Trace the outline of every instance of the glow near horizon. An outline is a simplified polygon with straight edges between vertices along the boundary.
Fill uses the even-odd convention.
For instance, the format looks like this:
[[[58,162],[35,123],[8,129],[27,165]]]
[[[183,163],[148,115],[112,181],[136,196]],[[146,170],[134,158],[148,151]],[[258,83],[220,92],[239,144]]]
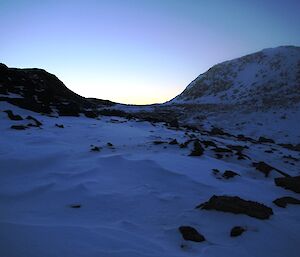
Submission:
[[[11,67],[33,67],[42,68],[54,74],[65,83],[65,85],[75,92],[86,97],[94,97],[123,103],[146,104],[167,101],[179,94],[193,79],[216,63],[231,59],[269,47],[275,47],[281,45],[300,45],[300,17],[297,13],[300,9],[300,1],[273,1],[269,0],[248,2],[235,0],[203,1],[168,1],[136,1],[130,0],[116,1],[56,1],[16,0],[9,1],[1,0],[0,5],[0,32],[2,36],[0,44],[1,56],[0,61]]]

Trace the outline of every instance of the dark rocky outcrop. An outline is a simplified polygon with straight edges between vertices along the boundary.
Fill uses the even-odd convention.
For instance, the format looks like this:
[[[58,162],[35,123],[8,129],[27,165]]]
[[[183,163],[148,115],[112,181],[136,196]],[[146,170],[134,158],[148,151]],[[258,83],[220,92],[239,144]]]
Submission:
[[[298,193],[300,193],[300,176],[296,176],[294,177],[285,177],[275,178],[274,180],[276,185],[295,192]]]
[[[282,197],[277,199],[273,201],[273,203],[280,207],[284,208],[288,205],[286,204],[300,204],[300,200],[292,197],[286,196],[288,197]]]
[[[271,166],[268,164],[262,161],[258,162],[254,162],[253,165],[258,171],[262,172],[265,176],[266,177],[268,177],[271,171],[273,170],[282,175],[286,177],[290,177],[290,175],[272,166]]]
[[[39,113],[50,114],[56,111],[62,116],[77,116],[82,113],[89,117],[94,117],[97,115],[89,110],[94,110],[99,107],[111,106],[115,104],[109,101],[84,98],[78,95],[67,88],[56,76],[41,69],[21,69],[9,68],[2,64],[0,70],[0,93],[7,96],[0,96],[0,101],[5,101],[11,104]],[[9,96],[9,92],[20,96],[19,97]]]
[[[272,139],[266,138],[261,136],[260,138],[259,136],[258,142],[261,143],[273,143],[274,145],[275,141]]]
[[[205,241],[205,237],[198,232],[195,228],[188,226],[181,226],[180,225],[179,230],[181,234],[184,239],[184,240],[196,242],[201,242]]]
[[[27,120],[31,120],[36,124],[31,124],[31,126],[39,127],[42,126],[42,123],[38,120],[35,118],[31,116],[27,116],[26,118]]]
[[[203,155],[204,150],[199,140],[195,140],[194,143],[194,147],[192,151],[189,155],[190,156],[199,156]]]
[[[245,200],[239,197],[235,196],[218,196],[214,195],[206,202],[196,207],[197,208],[199,208],[207,210],[214,210],[233,213],[236,214],[244,214],[249,216],[252,217],[260,219],[268,219],[273,213],[272,208],[268,207],[263,204],[257,202]]]
[[[9,119],[12,120],[16,121],[23,120],[23,119],[20,115],[16,115],[10,110],[6,110],[3,112],[6,112]]]

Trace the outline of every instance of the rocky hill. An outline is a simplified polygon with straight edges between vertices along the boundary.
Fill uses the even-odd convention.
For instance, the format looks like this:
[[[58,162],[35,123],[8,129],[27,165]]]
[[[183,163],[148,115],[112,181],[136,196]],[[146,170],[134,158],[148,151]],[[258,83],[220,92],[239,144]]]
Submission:
[[[89,117],[95,117],[98,115],[96,109],[100,106],[110,106],[114,104],[109,101],[91,99],[87,99],[78,95],[66,87],[56,76],[41,69],[24,69],[8,68],[5,64],[0,64],[0,101],[4,101],[17,106],[40,113],[49,114],[57,114],[61,116],[78,116],[82,113]]]
[[[275,106],[290,106],[300,102],[300,47],[288,46],[284,46],[275,48],[268,49],[236,59],[218,64],[214,66],[191,82],[183,92],[170,102],[175,103],[187,103],[214,104],[218,103],[223,104],[235,104],[246,105],[264,108],[272,108]]]

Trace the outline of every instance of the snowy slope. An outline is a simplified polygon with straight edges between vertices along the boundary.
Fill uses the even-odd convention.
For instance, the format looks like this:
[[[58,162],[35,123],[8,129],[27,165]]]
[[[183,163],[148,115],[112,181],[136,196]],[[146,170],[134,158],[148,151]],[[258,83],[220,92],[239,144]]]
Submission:
[[[129,257],[180,256],[196,256],[215,257],[219,256],[276,257],[295,257],[299,256],[300,219],[300,205],[288,205],[286,209],[278,207],[272,201],[279,197],[288,196],[299,198],[299,194],[275,186],[274,177],[282,176],[273,170],[268,178],[253,167],[252,162],[263,161],[293,176],[299,175],[299,152],[292,151],[271,143],[258,144],[247,141],[242,142],[228,136],[213,136],[184,129],[170,129],[162,123],[152,123],[113,117],[102,117],[98,119],[89,119],[85,117],[51,117],[31,112],[1,101],[0,106],[0,132],[1,136],[0,153],[0,256],[6,257],[101,256]],[[197,205],[206,201],[214,194],[236,196],[263,203],[273,209],[274,214],[268,220],[261,220],[245,215],[195,209]],[[204,155],[197,157],[189,156],[193,144],[184,149],[167,143],[174,139],[181,143],[196,137],[202,140],[210,140],[220,147],[226,148],[230,145],[240,145],[245,147],[243,153],[249,157],[240,161],[233,153],[227,153],[220,159],[210,146],[205,149]],[[10,129],[11,125],[28,124],[29,120],[11,121],[3,110],[11,110],[24,118],[29,114],[43,123],[40,127],[29,127],[24,130]],[[178,226],[187,225],[195,228],[205,236],[206,241],[199,243],[184,240],[178,230]],[[230,169],[241,175],[227,180],[218,174],[214,174],[212,169],[219,169],[221,173]],[[230,237],[230,230],[235,226],[243,226],[248,230],[238,238]],[[95,145],[100,147],[100,151],[91,151]],[[56,124],[65,126],[60,129]]]
[[[289,106],[300,102],[300,47],[288,46],[266,49],[259,52],[229,61],[224,62],[214,66],[206,72],[197,78],[179,95],[170,102],[177,103],[199,103],[203,104],[207,103],[234,104],[240,104],[249,105],[256,107],[262,107]]]
[[[220,127],[232,134],[244,134],[256,138],[262,136],[266,136],[271,138],[278,142],[285,143],[300,144],[300,128],[299,124],[300,116],[300,47],[290,46],[283,46],[281,47],[266,49],[256,53],[232,60],[221,63],[214,66],[206,72],[202,74],[189,84],[184,91],[172,100],[163,105],[166,108],[172,108],[175,110],[181,110],[184,114],[179,118],[182,123],[189,123],[198,126],[209,128],[213,126]]]

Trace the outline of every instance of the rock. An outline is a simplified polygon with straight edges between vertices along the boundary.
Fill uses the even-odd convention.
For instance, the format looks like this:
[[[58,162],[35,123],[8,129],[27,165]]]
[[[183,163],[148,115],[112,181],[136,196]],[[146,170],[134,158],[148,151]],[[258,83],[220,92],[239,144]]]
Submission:
[[[242,234],[246,231],[246,229],[240,226],[236,226],[232,228],[230,234],[231,237],[236,237],[241,235]]]
[[[100,147],[96,146],[92,146],[91,151],[100,152]]]
[[[232,178],[236,176],[241,176],[239,174],[235,172],[230,170],[226,170],[223,174],[223,176],[222,174],[223,178],[227,179]]]
[[[158,140],[154,141],[153,142],[154,145],[158,145],[166,143],[166,142]]]
[[[97,118],[98,117],[98,113],[94,111],[84,111],[84,115],[89,118]]]
[[[64,125],[62,124],[55,124],[56,127],[60,128],[64,128]]]
[[[273,203],[280,207],[284,208],[288,205],[286,204],[300,204],[300,200],[292,197],[282,197],[280,198],[279,198],[273,201]]]
[[[73,204],[69,206],[72,208],[81,208],[81,205],[79,204]]]
[[[205,241],[205,240],[204,236],[200,234],[197,230],[192,227],[188,226],[181,226],[180,225],[179,230],[181,234],[184,239],[184,240],[196,242],[201,242]]]
[[[12,124],[11,129],[20,130],[24,130],[28,128],[27,126],[23,125],[13,125]]]
[[[256,169],[257,170],[261,172],[266,176],[264,177],[268,177],[270,172],[275,169],[273,168],[275,167],[273,167],[269,165],[264,162],[260,161],[261,162],[253,163],[253,165]]]
[[[261,143],[273,143],[274,145],[275,141],[274,140],[267,138],[261,136],[260,138],[259,136],[258,142]]]
[[[260,219],[268,219],[273,213],[272,209],[260,203],[252,201],[248,201],[236,196],[219,196],[213,195],[209,200],[209,201],[199,205],[195,208],[199,208],[207,210],[214,210],[233,213],[238,214],[244,214],[249,216],[252,217]]]
[[[204,144],[205,148],[209,147],[207,146],[217,147],[217,145],[212,141],[206,140],[202,140],[201,143]]]
[[[27,116],[26,118],[27,120],[31,120],[35,122],[35,125],[30,124],[33,126],[39,127],[43,124],[35,118],[31,116]]]
[[[113,144],[109,142],[107,144],[108,147],[113,147]]]
[[[201,145],[199,140],[195,140],[194,143],[194,148],[190,154],[188,155],[191,156],[199,156],[203,155],[204,150],[202,146]]]
[[[275,178],[274,180],[276,185],[295,192],[298,193],[300,193],[300,176],[296,176],[294,177],[285,177]]]
[[[12,120],[18,121],[19,120],[23,120],[23,118],[19,115],[14,115],[12,111],[10,110],[6,110],[3,112],[6,112],[9,119]]]
[[[179,126],[178,120],[176,119],[174,119],[170,121],[169,120],[168,125],[171,127],[178,128]]]
[[[213,127],[210,132],[211,135],[225,135],[226,134],[222,129],[215,127]]]
[[[172,140],[168,143],[171,145],[177,145],[178,143],[179,142],[175,139]]]
[[[212,149],[214,152],[221,153],[232,153],[232,150],[226,148],[216,147]]]

